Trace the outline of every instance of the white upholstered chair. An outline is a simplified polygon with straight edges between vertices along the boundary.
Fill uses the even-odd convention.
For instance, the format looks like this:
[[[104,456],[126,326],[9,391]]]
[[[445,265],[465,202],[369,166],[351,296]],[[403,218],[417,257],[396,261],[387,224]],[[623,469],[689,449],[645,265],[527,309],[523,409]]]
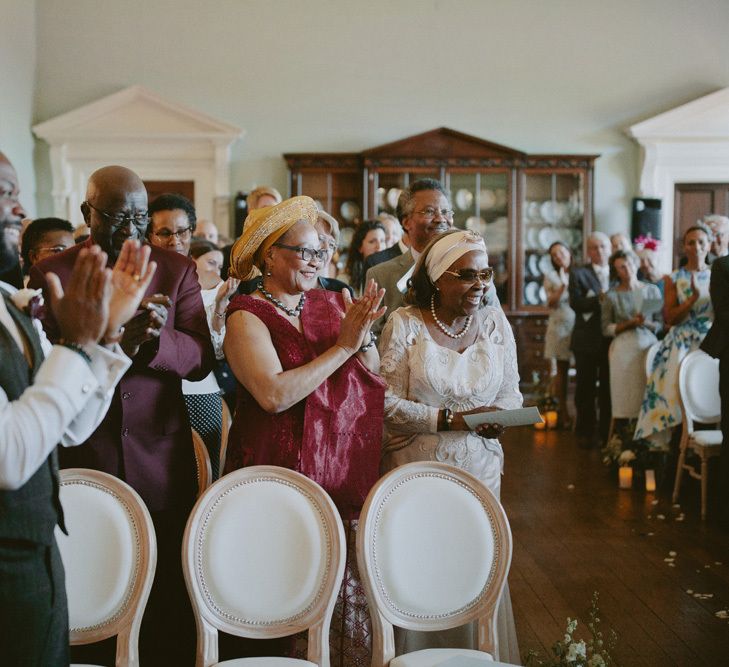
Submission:
[[[273,466],[253,466],[234,471],[214,483],[198,500],[188,521],[183,541],[183,569],[197,624],[197,648],[196,667],[254,665],[312,665],[329,666],[329,632],[332,614],[343,576],[346,555],[343,525],[335,505],[323,489],[313,481],[294,471]],[[308,662],[287,658],[246,658],[218,662],[218,631],[249,638],[261,639],[289,636],[308,629]]]
[[[429,667],[443,663],[493,663],[499,655],[495,618],[497,606],[505,584],[511,561],[512,538],[505,512],[493,494],[475,477],[455,467],[433,462],[417,462],[400,466],[382,478],[371,491],[361,512],[357,538],[358,567],[367,594],[373,630],[373,667]],[[437,631],[463,625],[478,620],[478,651],[463,649],[428,649],[394,657],[394,626],[410,630]]]
[[[682,434],[679,449],[679,455],[673,493],[673,502],[677,503],[684,469],[693,478],[700,480],[701,486],[701,518],[706,519],[707,505],[708,459],[721,453],[722,433],[720,429],[706,430],[694,430],[694,422],[717,425],[721,418],[721,405],[719,393],[719,361],[699,349],[688,354],[680,365],[678,383],[682,417]],[[699,471],[692,465],[686,463],[686,456],[689,448],[697,455],[700,461]]]
[[[192,439],[196,465],[196,472],[198,483],[198,497],[209,487],[212,482],[212,466],[208,450],[200,434],[192,428]]]
[[[230,428],[232,424],[232,416],[225,400],[222,400],[222,421],[221,444],[219,459],[219,476],[223,475],[224,468],[227,452],[227,448]]]
[[[116,636],[116,667],[139,667],[138,642],[140,626],[154,576],[157,554],[155,534],[150,515],[140,496],[124,482],[103,472],[84,469],[68,469],[60,471],[60,496],[69,536],[56,529],[57,540],[66,573],[71,645],[94,643]]]

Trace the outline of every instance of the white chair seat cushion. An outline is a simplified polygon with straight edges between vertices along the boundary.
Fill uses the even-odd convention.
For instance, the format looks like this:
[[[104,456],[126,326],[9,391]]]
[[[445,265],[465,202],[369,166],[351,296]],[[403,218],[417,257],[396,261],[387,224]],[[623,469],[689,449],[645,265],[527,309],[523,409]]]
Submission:
[[[719,430],[703,430],[699,431],[694,431],[691,435],[691,439],[697,444],[705,446],[717,446],[722,444],[722,432]]]
[[[390,661],[390,667],[440,667],[459,667],[461,662],[464,667],[478,663],[486,665],[494,663],[493,657],[489,654],[481,651],[465,649],[426,649],[401,655]]]
[[[283,657],[254,657],[250,658],[243,658],[228,660],[216,663],[214,667],[301,667],[318,667],[316,664],[309,661]]]

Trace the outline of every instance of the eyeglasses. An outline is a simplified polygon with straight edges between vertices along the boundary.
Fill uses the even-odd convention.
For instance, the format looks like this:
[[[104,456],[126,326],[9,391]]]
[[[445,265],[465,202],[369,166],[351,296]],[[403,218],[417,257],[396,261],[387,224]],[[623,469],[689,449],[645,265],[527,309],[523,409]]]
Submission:
[[[111,224],[114,227],[119,227],[130,222],[139,229],[144,230],[148,224],[149,220],[148,212],[130,214],[122,212],[113,215],[94,206],[87,200],[85,204],[95,211]]]
[[[158,232],[152,232],[152,236],[153,235],[163,240],[168,241],[173,237],[179,240],[185,240],[189,238],[191,234],[192,228],[188,227],[173,232],[167,229],[163,229]]]
[[[461,281],[465,283],[475,284],[477,281],[487,285],[492,281],[493,275],[493,268],[488,268],[480,271],[469,269],[462,269],[457,272],[446,270],[445,273],[455,276]]]
[[[274,246],[298,252],[302,260],[306,262],[310,262],[315,259],[320,262],[322,262],[327,258],[328,252],[326,249],[316,249],[298,246],[294,246],[278,243],[273,243]]]
[[[420,211],[414,212],[418,215],[426,219],[431,220],[438,216],[440,214],[444,219],[448,220],[452,220],[454,215],[454,211],[450,209],[440,209],[432,207],[426,207]]]
[[[37,255],[41,256],[41,255],[45,256],[46,255],[57,254],[66,250],[70,246],[60,245],[55,246],[34,248]]]

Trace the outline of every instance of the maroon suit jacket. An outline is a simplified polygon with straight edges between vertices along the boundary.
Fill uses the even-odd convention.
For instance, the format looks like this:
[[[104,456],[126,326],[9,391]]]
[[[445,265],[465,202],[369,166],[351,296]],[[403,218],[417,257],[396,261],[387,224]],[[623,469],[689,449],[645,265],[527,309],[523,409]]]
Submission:
[[[167,321],[157,340],[142,345],[131,366],[118,385],[108,413],[98,428],[85,443],[77,447],[60,448],[61,468],[84,467],[104,471],[125,480],[139,493],[152,512],[176,509],[187,512],[195,498],[195,468],[190,427],[181,390],[181,379],[201,380],[212,370],[214,356],[194,262],[176,253],[152,247],[151,257],[157,264],[157,269],[146,295],[161,293],[169,296],[172,302]],[[91,241],[87,241],[39,263],[31,269],[29,287],[43,289],[48,304],[46,272],[56,272],[63,285],[67,282],[79,250]],[[58,328],[48,307],[43,326],[52,342],[59,337]]]

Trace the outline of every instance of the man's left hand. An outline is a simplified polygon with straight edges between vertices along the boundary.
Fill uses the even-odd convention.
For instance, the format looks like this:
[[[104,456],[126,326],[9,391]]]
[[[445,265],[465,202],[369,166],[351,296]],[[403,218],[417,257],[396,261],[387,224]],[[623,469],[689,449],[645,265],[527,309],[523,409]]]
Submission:
[[[141,345],[148,341],[158,338],[168,319],[168,308],[172,303],[168,296],[160,294],[156,294],[142,300],[143,312],[131,319],[125,329],[121,344],[123,349],[128,356],[133,357],[137,354]]]

